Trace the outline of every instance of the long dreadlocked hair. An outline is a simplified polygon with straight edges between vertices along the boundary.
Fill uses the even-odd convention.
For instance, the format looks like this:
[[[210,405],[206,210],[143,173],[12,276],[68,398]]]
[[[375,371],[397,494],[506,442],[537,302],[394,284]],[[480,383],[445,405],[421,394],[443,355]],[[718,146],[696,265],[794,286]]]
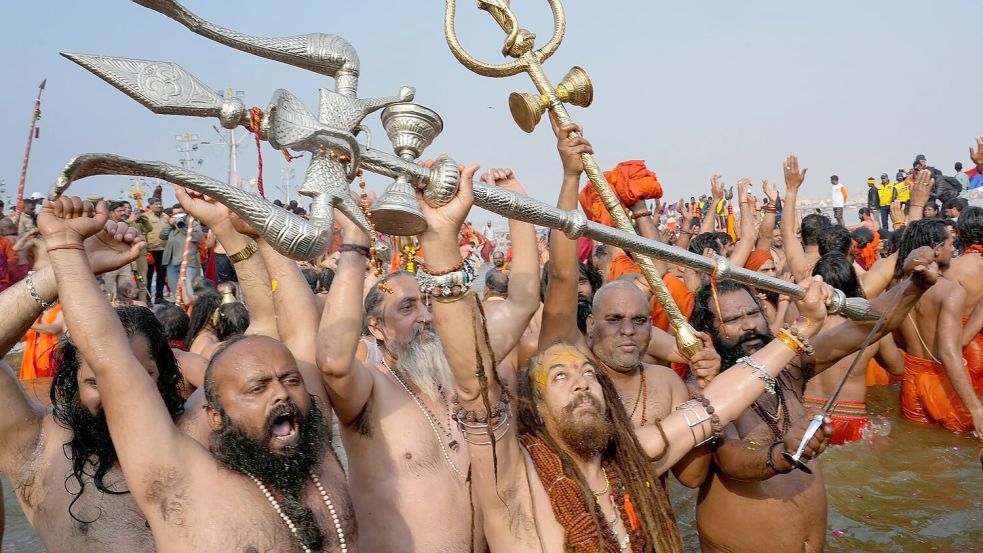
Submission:
[[[614,431],[602,456],[613,468],[629,494],[638,514],[648,545],[656,551],[682,551],[682,545],[667,493],[661,481],[649,468],[649,461],[634,433],[633,426],[609,377],[599,369],[595,374],[602,388],[606,406],[606,415],[613,425]],[[571,457],[549,433],[539,410],[544,399],[540,390],[533,383],[529,375],[541,364],[551,349],[560,346],[576,349],[576,345],[558,340],[532,358],[518,380],[517,401],[519,433],[534,435],[560,458],[565,476],[579,486],[584,502],[593,516],[602,552],[605,538],[601,522],[595,514],[595,501],[589,485]]]
[[[49,392],[53,417],[58,424],[73,432],[72,439],[63,446],[72,463],[72,473],[67,476],[65,488],[67,492],[69,479],[74,477],[78,485],[78,493],[69,491],[74,497],[69,506],[69,515],[80,523],[95,521],[82,521],[71,510],[84,491],[87,465],[93,467],[92,481],[98,491],[109,494],[125,494],[129,491],[118,492],[108,489],[102,479],[116,462],[117,454],[111,443],[95,444],[81,438],[75,433],[77,428],[91,423],[92,416],[79,402],[79,388],[78,375],[80,358],[77,348],[69,338],[62,338],[54,354],[56,370]],[[182,395],[182,376],[177,362],[168,344],[163,327],[150,310],[143,307],[128,306],[116,308],[116,313],[128,338],[140,333],[148,340],[151,356],[158,369],[157,387],[168,411],[173,418],[181,414],[184,408],[184,399]],[[88,432],[94,434],[99,433],[99,429],[89,428]]]

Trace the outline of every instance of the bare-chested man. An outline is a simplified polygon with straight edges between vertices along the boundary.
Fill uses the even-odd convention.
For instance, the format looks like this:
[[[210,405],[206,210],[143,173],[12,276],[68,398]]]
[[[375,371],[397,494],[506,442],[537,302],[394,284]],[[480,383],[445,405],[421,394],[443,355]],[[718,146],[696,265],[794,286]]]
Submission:
[[[942,221],[935,219],[922,219],[908,225],[899,245],[899,257],[916,248],[927,246],[939,249],[939,263],[945,274],[921,299],[896,334],[905,352],[905,365],[901,396],[902,414],[910,420],[938,424],[954,432],[983,431],[983,406],[973,386],[962,355],[961,317],[968,316],[983,296],[983,286],[979,281],[979,255],[971,254],[956,266],[949,266],[954,243]],[[982,213],[977,212],[966,219],[961,219],[968,236],[983,227]]]
[[[359,233],[343,234],[342,252],[331,290],[340,294],[326,304],[319,329],[318,361],[338,419],[349,462],[350,490],[360,525],[360,546],[364,551],[393,553],[419,551],[454,553],[485,549],[478,512],[472,509],[469,481],[470,459],[461,434],[452,420],[453,382],[443,351],[460,347],[453,341],[441,341],[433,329],[433,316],[416,278],[410,273],[395,273],[370,290],[363,303],[368,329],[381,347],[383,356],[378,366],[364,366],[354,355],[362,325],[362,291],[366,268],[367,238]],[[507,298],[489,311],[492,347],[499,360],[515,347],[538,304],[538,258],[533,226],[511,221],[510,230],[513,247]],[[475,330],[471,324],[457,328],[458,334],[471,336]],[[473,174],[463,173],[461,179],[470,179]],[[460,225],[452,233],[456,242]]]
[[[0,400],[5,408],[0,423],[0,468],[10,481],[23,512],[48,551],[71,551],[80,553],[153,551],[152,537],[146,520],[137,508],[121,473],[102,409],[100,394],[92,370],[79,356],[73,342],[66,340],[59,346],[58,365],[52,385],[53,412],[47,412],[29,400],[6,362],[0,372]],[[168,418],[181,412],[183,404],[179,389],[180,373],[172,355],[146,345],[163,340],[161,328],[144,308],[128,308],[118,312],[130,344],[142,342],[146,372],[152,379],[150,387]],[[42,303],[52,303],[57,297],[56,277],[50,266],[32,273],[30,281],[22,280],[0,294],[0,312],[5,314],[0,327],[0,351],[7,352],[42,311]],[[85,241],[89,265],[97,273],[125,266],[142,253],[137,243],[139,234],[123,225],[117,241],[117,225],[113,222],[105,230]],[[104,316],[116,320],[116,314],[109,309]]]
[[[282,343],[267,337],[246,337],[229,343],[214,355],[205,374],[204,391],[208,401],[207,414],[212,431],[210,451],[175,426],[147,371],[151,345],[140,335],[131,346],[105,300],[78,245],[101,228],[107,216],[103,202],[96,209],[76,198],[65,197],[45,205],[38,225],[47,243],[68,327],[79,352],[97,380],[109,430],[114,438],[121,468],[134,501],[147,518],[157,551],[342,551],[356,548],[354,520],[340,464],[327,447],[321,410],[307,389],[293,356]]]
[[[575,314],[578,292],[576,242],[555,231],[550,242],[550,278],[546,293],[539,343],[540,352],[558,340],[576,345],[591,356],[594,363],[605,369],[630,415],[633,425],[640,427],[651,425],[671,413],[672,408],[690,399],[690,392],[677,374],[667,367],[642,362],[643,356],[653,347],[651,338],[653,333],[649,298],[631,281],[617,280],[605,284],[594,294],[584,333],[577,327]],[[558,205],[559,209],[576,209],[579,176],[583,170],[580,154],[591,151],[591,145],[582,137],[566,137],[577,126],[569,125],[558,129],[558,146],[564,173]],[[672,469],[684,485],[696,487],[704,480],[709,463],[709,450],[701,447]],[[700,352],[690,361],[694,370],[708,381],[720,370],[720,358],[710,346]],[[667,358],[674,347],[674,340],[667,333],[661,333],[661,342],[654,347],[663,349],[656,357]],[[650,225],[655,230],[651,218],[639,218],[640,224]]]
[[[516,402],[502,401],[503,389],[491,368],[493,361],[484,339],[484,323],[469,287],[452,287],[450,301],[434,304],[435,320],[440,333],[451,346],[447,349],[463,411],[458,413],[472,459],[476,501],[482,513],[489,546],[493,552],[558,552],[587,550],[680,552],[682,547],[665,491],[655,480],[690,451],[696,443],[713,434],[704,402],[693,400],[662,419],[661,424],[633,428],[609,378],[573,344],[558,343],[545,348],[519,376]],[[456,199],[441,208],[427,210],[429,229],[420,238],[429,268],[453,273],[461,258],[453,236],[471,206],[471,184],[463,178]],[[707,386],[705,402],[712,404],[719,423],[725,424],[763,391],[763,381],[744,363],[722,374]],[[794,351],[778,341],[755,354],[754,364],[761,363],[759,370],[775,376],[793,358]],[[828,287],[811,281],[807,298],[799,307],[812,320],[823,321]],[[478,334],[459,331],[474,324]],[[822,434],[810,446],[818,451]],[[803,325],[801,331],[810,336],[815,331]]]
[[[821,330],[812,340],[814,356],[800,355],[780,373],[774,393],[764,393],[725,430],[723,439],[714,452],[714,466],[701,491],[697,509],[697,524],[703,551],[754,552],[823,551],[826,527],[826,496],[819,462],[811,463],[813,474],[797,471],[781,456],[782,452],[794,452],[800,441],[796,438],[809,421],[801,400],[807,375],[821,372],[860,347],[874,323],[850,321]],[[785,329],[773,336],[757,299],[747,286],[731,281],[719,282],[715,295],[709,285],[700,291],[691,321],[695,329],[709,332],[726,368],[739,358],[758,352],[771,343],[794,343],[794,335]],[[926,248],[912,253],[905,268],[914,279],[872,301],[876,311],[886,309],[898,295],[902,297],[879,331],[879,337],[896,328],[921,295],[939,276],[932,250]],[[794,325],[822,325],[800,311]]]
[[[895,376],[902,376],[904,369],[904,357],[889,334],[865,349],[849,355],[836,362],[833,366],[808,380],[803,399],[804,406],[818,412],[822,409],[827,399],[835,390],[856,357],[860,357],[839,395],[831,414],[834,433],[830,442],[835,445],[861,440],[872,425],[866,407],[866,368],[871,359],[876,358],[882,367]],[[858,277],[849,259],[840,253],[832,252],[823,255],[814,267],[813,274],[822,277],[824,282],[845,293],[849,297],[864,297]],[[825,320],[823,331],[846,323],[847,319],[839,315],[831,315]]]

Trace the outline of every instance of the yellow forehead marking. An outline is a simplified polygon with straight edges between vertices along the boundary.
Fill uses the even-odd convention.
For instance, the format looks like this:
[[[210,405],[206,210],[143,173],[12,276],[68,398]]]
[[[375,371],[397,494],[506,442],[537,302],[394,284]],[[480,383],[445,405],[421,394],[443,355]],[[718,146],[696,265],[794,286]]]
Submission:
[[[538,387],[541,392],[545,389],[548,377],[550,367],[558,365],[580,365],[587,361],[583,353],[573,347],[556,347],[555,350],[544,356],[541,361],[530,373],[530,378]]]

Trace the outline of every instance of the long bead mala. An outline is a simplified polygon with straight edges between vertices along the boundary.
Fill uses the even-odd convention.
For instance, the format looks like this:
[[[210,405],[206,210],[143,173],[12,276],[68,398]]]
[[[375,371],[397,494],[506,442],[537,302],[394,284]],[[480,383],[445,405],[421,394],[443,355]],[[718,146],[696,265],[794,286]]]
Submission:
[[[345,534],[336,509],[327,492],[315,472],[312,469],[309,473],[321,498],[328,510],[332,520],[342,553],[346,553],[348,549]],[[305,553],[312,553],[312,551],[307,545],[300,541],[296,526],[286,513],[284,513],[279,503],[263,482],[250,473],[246,473],[254,482],[263,493],[275,511],[285,523],[290,531],[297,539],[299,544]]]

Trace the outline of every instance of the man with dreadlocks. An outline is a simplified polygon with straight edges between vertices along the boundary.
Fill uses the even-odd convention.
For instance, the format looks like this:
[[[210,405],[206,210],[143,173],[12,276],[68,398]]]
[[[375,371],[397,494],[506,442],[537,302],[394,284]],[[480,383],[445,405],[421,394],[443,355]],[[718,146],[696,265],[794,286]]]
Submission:
[[[752,402],[796,353],[782,342],[770,345],[713,380],[701,394],[655,424],[634,429],[609,377],[574,345],[560,342],[545,348],[518,377],[518,392],[514,402],[495,374],[493,349],[476,299],[455,268],[462,260],[453,233],[466,217],[472,202],[471,166],[464,171],[457,197],[441,208],[424,207],[429,229],[420,237],[429,268],[448,275],[433,284],[442,290],[433,312],[453,373],[460,402],[454,417],[470,451],[476,504],[481,512],[488,542],[492,552],[681,552],[682,546],[666,493],[657,479],[698,443],[710,437]],[[813,321],[825,320],[829,287],[812,280],[799,310]],[[815,330],[814,326],[802,325],[798,332],[807,339]],[[809,447],[818,449],[823,436],[821,432]]]
[[[635,284],[641,277],[608,282],[594,294],[583,330],[577,326],[573,310],[578,293],[576,280],[571,278],[576,272],[577,257],[576,242],[555,231],[550,242],[550,280],[547,288],[538,346],[540,351],[558,341],[578,345],[610,378],[634,426],[639,428],[654,424],[671,413],[673,407],[690,399],[690,392],[677,374],[666,366],[643,363],[644,356],[649,352],[656,358],[690,363],[693,373],[709,381],[720,371],[720,359],[712,347],[706,347],[688,360],[674,354],[675,341],[670,335],[653,327],[650,299]],[[564,174],[557,206],[562,209],[576,209],[578,184],[584,167],[579,155],[591,151],[591,144],[582,136],[568,137],[569,132],[576,129],[575,124],[556,128],[558,137],[557,148],[560,155]],[[704,479],[709,465],[708,449],[700,447],[673,468],[674,475],[685,485],[696,488]],[[642,212],[637,220],[643,233],[651,236],[656,232],[654,222]],[[662,271],[666,270],[665,262],[657,262]],[[648,292],[647,283],[641,287]]]
[[[899,247],[899,258],[917,248],[929,246],[938,250],[939,264],[945,275],[922,298],[896,334],[905,352],[905,364],[901,395],[901,413],[910,420],[938,424],[954,432],[969,432],[975,430],[983,441],[983,407],[967,371],[962,352],[962,337],[960,317],[968,315],[980,299],[981,289],[978,282],[971,284],[973,298],[959,281],[974,278],[979,282],[979,275],[965,272],[968,266],[978,262],[978,255],[970,255],[968,262],[960,262],[960,268],[950,267],[953,245],[953,241],[942,221],[935,219],[921,219],[907,225]],[[981,215],[977,213],[960,219],[967,234],[972,235],[970,220]],[[898,271],[895,278],[900,279],[903,275]]]
[[[819,462],[812,462],[812,475],[795,469],[780,453],[796,451],[809,420],[802,402],[805,381],[835,364],[840,359],[858,350],[875,323],[850,321],[824,328],[825,322],[798,310],[798,317],[790,316],[794,322],[772,335],[758,299],[747,286],[733,281],[721,281],[715,290],[707,284],[699,291],[691,322],[696,329],[710,334],[726,368],[779,343],[798,348],[798,354],[782,369],[768,391],[759,395],[727,428],[713,455],[713,469],[702,487],[697,507],[697,524],[703,551],[806,552],[823,551],[826,528],[826,496]],[[933,250],[926,248],[905,254],[904,272],[913,278],[872,301],[875,311],[890,310],[875,340],[900,325],[906,314],[939,276]],[[785,162],[786,182],[801,181],[805,172],[789,161]],[[801,339],[802,327],[810,328],[812,345]],[[825,448],[825,439],[821,448],[805,453],[811,460]],[[822,282],[822,277],[812,276],[813,281]],[[728,370],[716,378],[722,380]]]
[[[369,244],[364,236],[345,236],[331,292],[341,292],[325,306],[319,329],[317,358],[336,413],[349,462],[351,494],[360,527],[360,548],[365,551],[391,552],[434,551],[457,553],[485,549],[478,519],[472,508],[469,477],[470,459],[461,434],[451,423],[453,380],[443,351],[455,348],[458,337],[439,339],[434,329],[427,295],[439,300],[440,291],[429,285],[443,276],[427,263],[419,269],[420,283],[410,272],[393,273],[369,291],[364,300],[365,324],[383,354],[378,364],[363,365],[354,355],[363,325],[362,292]],[[495,334],[493,348],[499,360],[516,346],[537,306],[539,264],[533,226],[510,220],[513,257],[510,267],[507,299],[489,310],[489,325]],[[475,269],[461,260],[456,270],[470,286],[477,277]],[[510,186],[511,171],[497,170],[504,178],[486,177],[497,185]],[[450,233],[455,242],[463,220]],[[463,172],[461,178],[470,180],[474,173]]]
[[[104,224],[107,214],[103,202],[94,208],[78,199],[63,197],[46,205],[39,220],[63,302],[67,325],[81,357],[87,362],[98,382],[107,422],[119,452],[120,466],[134,501],[147,518],[157,552],[216,551],[347,551],[356,534],[342,468],[326,442],[327,425],[313,393],[306,386],[297,362],[285,345],[269,337],[252,336],[231,340],[212,357],[204,377],[205,413],[211,431],[209,448],[182,432],[170,418],[142,365],[150,346],[142,336],[132,350],[126,346],[122,326],[106,313],[110,308],[89,271],[85,258],[78,253],[80,242]],[[233,225],[226,211],[218,218],[219,207],[213,205],[197,213],[199,219],[210,224],[221,238],[223,225]],[[244,237],[225,246],[241,248],[232,257],[240,260],[250,258],[260,247]],[[181,198],[186,192],[176,191],[180,200],[196,204],[204,200]],[[170,354],[166,341],[160,338],[158,347]],[[201,216],[210,211],[216,218]]]
[[[6,363],[0,360],[0,402],[4,407],[0,422],[0,469],[11,483],[22,510],[48,551],[70,551],[78,553],[153,552],[152,535],[123,478],[92,369],[80,356],[73,341],[65,339],[58,348],[56,373],[51,386],[52,411],[48,412],[29,400]],[[180,374],[159,325],[145,308],[123,308],[114,313],[107,308],[104,316],[119,320],[125,334],[124,349],[141,347],[140,369],[151,376],[154,392],[163,403],[169,418],[181,413],[183,403],[179,389]],[[49,265],[0,293],[0,351],[7,352],[47,305],[58,299],[54,272]],[[104,230],[84,241],[85,252],[93,272],[100,273],[127,266],[143,252],[138,231],[110,221]],[[94,291],[105,301],[93,279]]]

